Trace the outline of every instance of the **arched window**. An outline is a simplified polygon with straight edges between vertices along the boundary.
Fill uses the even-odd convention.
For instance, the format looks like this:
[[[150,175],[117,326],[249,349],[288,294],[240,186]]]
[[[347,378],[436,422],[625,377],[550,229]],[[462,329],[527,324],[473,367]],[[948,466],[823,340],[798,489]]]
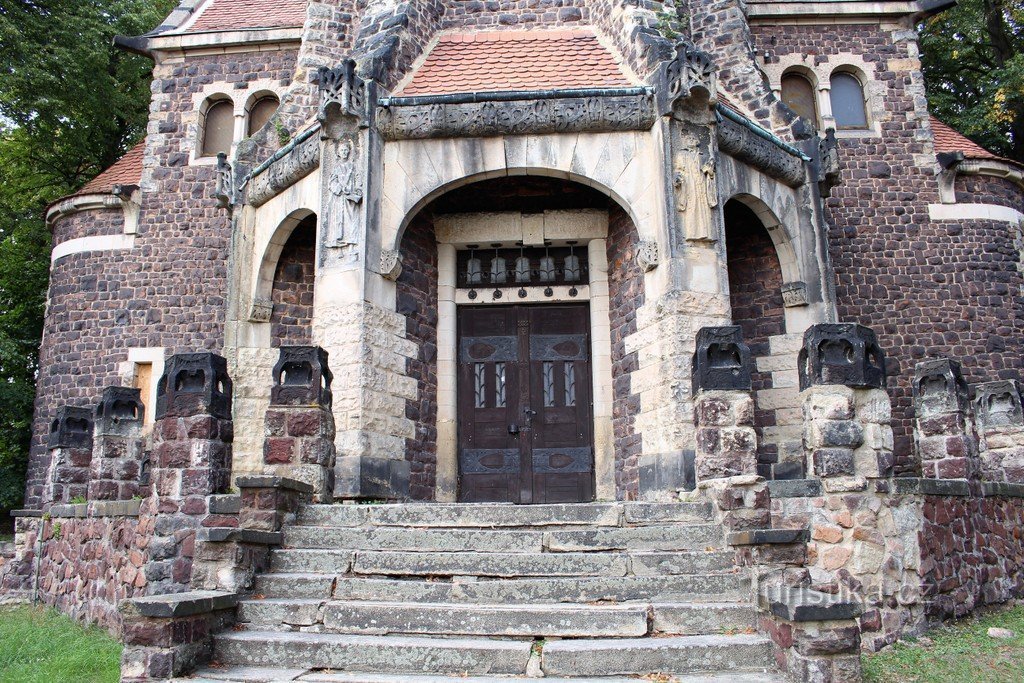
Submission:
[[[216,156],[220,152],[229,153],[233,139],[234,120],[233,111],[233,103],[229,100],[221,99],[210,101],[203,116],[202,139],[201,150],[204,157]]]
[[[808,79],[799,73],[785,73],[782,78],[781,84],[783,101],[795,112],[817,126],[818,118],[814,87]]]
[[[253,101],[249,107],[248,112],[247,136],[251,136],[260,130],[270,119],[276,111],[279,105],[279,101],[277,97],[271,94],[260,96]]]
[[[841,71],[832,73],[830,93],[832,112],[838,129],[862,129],[868,127],[863,86],[856,76],[850,73]]]

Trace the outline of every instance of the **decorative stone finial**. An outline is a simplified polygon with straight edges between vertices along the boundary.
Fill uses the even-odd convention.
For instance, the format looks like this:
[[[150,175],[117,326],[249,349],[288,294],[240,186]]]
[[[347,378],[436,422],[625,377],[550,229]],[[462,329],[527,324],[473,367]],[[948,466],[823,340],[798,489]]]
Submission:
[[[983,429],[991,427],[1007,425],[1024,425],[1024,409],[1022,409],[1022,395],[1020,382],[1012,380],[1005,380],[982,383],[975,386],[975,413],[979,428]]]
[[[884,388],[886,375],[884,354],[872,329],[861,325],[849,323],[823,323],[811,326],[804,334],[803,346],[798,357],[799,383],[801,391],[815,385],[842,385],[855,388]]]
[[[280,348],[279,359],[273,369],[273,386],[271,392],[271,405],[319,405],[329,408],[332,403],[331,383],[333,379],[333,375],[328,366],[328,352],[319,346],[285,346]]]
[[[167,363],[166,369],[157,386],[156,420],[166,417],[187,417],[206,413],[222,419],[231,419],[232,383],[227,371],[227,360],[217,354],[206,352],[172,355]]]
[[[127,436],[137,431],[143,425],[145,407],[141,399],[141,390],[136,388],[112,386],[104,389],[101,399],[95,410],[95,428],[97,433],[102,434]]]
[[[692,361],[692,390],[694,395],[701,390],[726,390],[747,391],[751,390],[751,382],[752,364],[749,347],[743,342],[740,326],[724,326],[722,327],[704,327],[698,331],[696,339],[696,348]]]
[[[717,96],[716,75],[715,67],[710,55],[697,49],[693,45],[683,42],[676,45],[676,54],[673,59],[663,63],[663,74],[659,90],[662,113],[670,113],[675,102],[692,96],[695,92],[703,94],[709,101],[715,101]]]
[[[72,406],[62,406],[57,408],[55,416],[51,422],[48,440],[49,449],[62,448],[91,448],[93,441],[93,419],[92,412],[89,408]]]
[[[320,97],[317,118],[325,128],[323,132],[327,137],[335,138],[335,131],[328,130],[332,121],[337,121],[339,117],[345,116],[357,119],[360,126],[368,126],[373,108],[373,81],[364,81],[356,73],[356,62],[351,59],[345,59],[339,66],[332,69],[320,67],[315,78],[319,87]]]
[[[941,358],[919,362],[915,367],[913,389],[916,418],[921,418],[951,412],[967,412],[969,399],[967,384],[963,377],[960,363],[952,359]]]

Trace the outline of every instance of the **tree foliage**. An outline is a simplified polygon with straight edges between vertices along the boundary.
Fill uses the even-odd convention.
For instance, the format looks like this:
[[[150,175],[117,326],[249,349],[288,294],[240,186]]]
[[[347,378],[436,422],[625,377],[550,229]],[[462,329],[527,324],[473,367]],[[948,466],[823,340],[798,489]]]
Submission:
[[[148,113],[151,62],[113,47],[113,35],[138,35],[154,27],[175,6],[175,0],[0,0],[0,511],[18,505],[22,496],[30,435],[35,382],[49,268],[50,239],[42,217],[47,204],[74,191],[113,162],[143,135]]]
[[[1024,0],[959,0],[957,6],[926,20],[921,27],[922,60],[931,111],[939,118],[983,146],[1003,156],[1024,162]]]

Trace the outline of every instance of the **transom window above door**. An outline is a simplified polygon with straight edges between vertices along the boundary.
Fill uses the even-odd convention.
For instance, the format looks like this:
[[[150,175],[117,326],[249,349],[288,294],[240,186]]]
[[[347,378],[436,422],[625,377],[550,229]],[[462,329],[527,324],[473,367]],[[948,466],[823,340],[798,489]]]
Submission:
[[[562,246],[533,247],[507,246],[498,244],[484,245],[471,245],[458,252],[456,286],[461,289],[471,289],[493,287],[519,287],[587,284],[589,277],[586,246],[571,241]]]

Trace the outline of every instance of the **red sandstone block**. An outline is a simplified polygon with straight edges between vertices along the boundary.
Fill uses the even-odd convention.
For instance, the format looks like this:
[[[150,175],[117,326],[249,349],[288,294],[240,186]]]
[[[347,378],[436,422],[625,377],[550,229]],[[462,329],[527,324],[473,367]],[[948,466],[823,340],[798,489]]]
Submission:
[[[325,433],[324,424],[327,414],[323,411],[319,409],[309,409],[311,410],[295,411],[290,413],[287,418],[287,432],[290,436],[299,437],[321,436]]]
[[[184,441],[168,441],[157,446],[156,451],[156,459],[157,467],[168,469],[182,469],[191,466],[191,443]]]
[[[963,457],[958,457],[954,458],[947,458],[936,463],[936,471],[938,478],[951,479],[960,479],[967,478],[969,470],[969,462],[967,458]]]
[[[219,435],[218,423],[221,421],[216,418],[208,415],[202,415],[193,417],[183,418],[185,425],[186,434],[188,439],[217,439]]]
[[[264,461],[268,464],[288,464],[293,462],[295,439],[288,437],[281,438],[267,438],[264,443]]]
[[[271,408],[265,413],[265,436],[270,437],[282,437],[286,435],[286,431],[287,411],[278,410]]]

